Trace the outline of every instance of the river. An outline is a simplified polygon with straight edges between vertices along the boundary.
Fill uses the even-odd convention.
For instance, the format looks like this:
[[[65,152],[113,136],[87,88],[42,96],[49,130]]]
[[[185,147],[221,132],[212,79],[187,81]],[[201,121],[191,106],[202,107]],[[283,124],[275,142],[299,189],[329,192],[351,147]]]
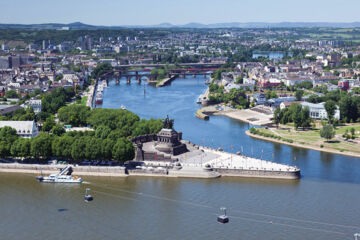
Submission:
[[[282,163],[295,164],[301,168],[302,178],[296,181],[257,179],[223,178],[206,180],[140,177],[108,178],[83,177],[87,183],[77,186],[36,183],[32,175],[0,174],[0,210],[1,214],[0,227],[2,235],[1,239],[45,239],[49,238],[76,239],[246,239],[353,239],[353,233],[360,231],[360,211],[358,202],[360,181],[360,159],[346,156],[323,153],[252,139],[244,133],[250,125],[220,116],[212,116],[208,122],[195,118],[197,97],[206,90],[203,77],[194,78],[177,79],[169,86],[162,88],[155,88],[146,85],[146,92],[144,96],[144,85],[138,85],[135,80],[131,85],[126,85],[123,79],[118,87],[113,80],[104,92],[103,108],[119,108],[124,105],[142,118],[163,118],[167,115],[175,120],[175,129],[183,132],[183,138],[199,144],[215,147],[222,147],[227,151],[235,152],[243,150],[245,154],[260,157],[263,149],[265,159]],[[216,222],[216,216],[222,206],[227,206],[230,223],[223,225]],[[90,187],[95,198],[93,202],[87,203],[83,202],[83,194],[86,187]]]

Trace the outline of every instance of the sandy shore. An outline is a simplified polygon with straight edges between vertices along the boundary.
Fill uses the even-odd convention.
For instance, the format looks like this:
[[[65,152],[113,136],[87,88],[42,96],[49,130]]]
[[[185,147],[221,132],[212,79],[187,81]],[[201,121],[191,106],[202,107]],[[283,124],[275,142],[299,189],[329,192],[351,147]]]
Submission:
[[[360,158],[360,154],[358,153],[352,152],[346,151],[348,152],[341,152],[337,150],[326,148],[325,147],[323,148],[318,147],[309,145],[305,145],[296,143],[291,143],[287,142],[272,138],[270,138],[258,135],[252,134],[248,131],[246,131],[246,134],[249,136],[254,138],[263,140],[277,143],[284,144],[295,147],[307,149],[318,151],[335,154],[339,154],[347,156],[356,157]]]

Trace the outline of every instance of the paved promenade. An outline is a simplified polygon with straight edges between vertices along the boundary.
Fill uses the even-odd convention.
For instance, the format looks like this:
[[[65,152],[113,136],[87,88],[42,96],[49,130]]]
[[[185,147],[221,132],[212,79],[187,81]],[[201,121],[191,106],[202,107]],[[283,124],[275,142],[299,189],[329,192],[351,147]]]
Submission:
[[[246,156],[238,155],[217,150],[205,147],[198,146],[194,146],[191,144],[187,144],[188,148],[191,151],[177,156],[179,160],[183,165],[188,166],[200,166],[204,167],[209,164],[213,168],[220,168],[237,169],[250,170],[273,171],[293,172],[299,170],[297,167],[276,163],[269,161],[258,159],[253,158]]]

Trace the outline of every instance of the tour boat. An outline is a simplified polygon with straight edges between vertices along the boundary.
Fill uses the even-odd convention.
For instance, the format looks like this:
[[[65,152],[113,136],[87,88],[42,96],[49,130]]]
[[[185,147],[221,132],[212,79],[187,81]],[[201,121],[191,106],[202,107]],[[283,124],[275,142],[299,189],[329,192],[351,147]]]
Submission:
[[[72,171],[72,170],[71,166],[67,166],[61,170],[59,174],[52,174],[47,177],[42,176],[42,174],[39,174],[41,175],[37,177],[37,180],[40,182],[55,183],[80,183],[83,181],[82,178],[74,176],[71,175]]]
[[[97,92],[95,100],[95,104],[102,104],[103,102],[103,97],[101,92]]]

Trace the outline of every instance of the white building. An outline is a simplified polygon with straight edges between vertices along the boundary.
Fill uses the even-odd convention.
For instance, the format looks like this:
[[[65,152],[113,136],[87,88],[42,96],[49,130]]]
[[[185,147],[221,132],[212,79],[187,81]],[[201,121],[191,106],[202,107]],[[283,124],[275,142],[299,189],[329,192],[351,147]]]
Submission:
[[[29,101],[29,105],[28,106],[33,108],[35,114],[39,114],[37,113],[41,112],[42,107],[41,100],[37,99],[32,99]]]
[[[327,119],[328,117],[325,107],[324,108],[325,102],[316,104],[307,102],[303,102],[301,103],[302,107],[309,107],[310,113],[310,117],[316,119]],[[338,105],[337,108],[335,111],[334,118],[338,120],[340,119],[340,111]]]
[[[36,137],[38,134],[38,130],[36,126],[35,121],[0,121],[0,128],[7,126],[15,129],[18,135],[22,137],[27,138]]]

